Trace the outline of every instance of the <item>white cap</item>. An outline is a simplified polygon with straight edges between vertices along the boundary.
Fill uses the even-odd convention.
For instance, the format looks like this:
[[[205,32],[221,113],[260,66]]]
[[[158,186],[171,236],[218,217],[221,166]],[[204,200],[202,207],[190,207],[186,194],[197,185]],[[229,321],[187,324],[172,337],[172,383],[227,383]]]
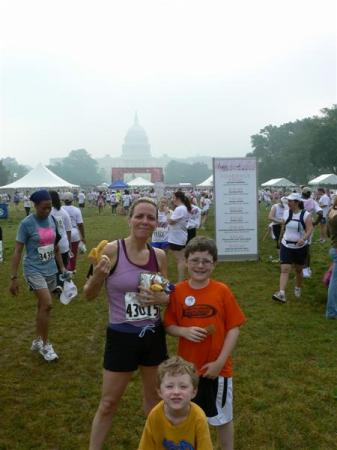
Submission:
[[[294,192],[292,193],[286,197],[287,200],[300,201],[302,200],[301,195],[298,193]]]

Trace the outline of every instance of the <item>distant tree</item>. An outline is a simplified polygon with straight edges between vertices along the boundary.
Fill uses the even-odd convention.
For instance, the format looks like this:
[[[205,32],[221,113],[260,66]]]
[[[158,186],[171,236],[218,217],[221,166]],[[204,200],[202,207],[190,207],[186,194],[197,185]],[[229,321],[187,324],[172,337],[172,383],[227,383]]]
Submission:
[[[64,179],[69,182],[80,185],[94,185],[104,181],[104,176],[99,168],[96,160],[91,157],[87,150],[83,149],[77,149],[70,152],[68,156],[64,158],[59,162],[53,165],[48,166],[50,170],[51,170]]]
[[[337,109],[336,105],[331,108],[324,108],[322,117],[316,116],[277,126],[269,125],[262,129],[259,134],[251,136],[251,143],[254,150],[246,156],[255,156],[258,161],[258,175],[260,183],[271,178],[285,177],[297,183],[304,183],[309,179],[326,171],[336,172],[337,164]]]
[[[211,170],[210,170],[205,163],[198,162],[193,164],[189,164],[173,160],[167,164],[165,171],[165,184],[175,184],[179,183],[188,182],[192,184],[197,184],[205,180],[211,174]]]
[[[7,157],[2,160],[4,165],[9,172],[9,182],[11,182],[21,178],[25,175],[30,171],[30,168],[24,165],[18,163],[16,159],[11,157]]]
[[[1,159],[0,162],[0,186],[3,186],[9,183],[9,179],[10,173],[3,163],[3,159]]]

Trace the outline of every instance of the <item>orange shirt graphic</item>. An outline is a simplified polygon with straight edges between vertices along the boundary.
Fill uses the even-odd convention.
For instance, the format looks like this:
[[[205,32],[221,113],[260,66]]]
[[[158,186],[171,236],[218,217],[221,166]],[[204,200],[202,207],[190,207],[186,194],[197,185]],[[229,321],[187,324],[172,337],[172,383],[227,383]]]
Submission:
[[[178,349],[178,354],[186,360],[195,364],[196,368],[200,372],[201,367],[205,364],[216,360],[222,349],[227,332],[231,329],[242,325],[245,321],[245,317],[240,308],[232,292],[227,285],[211,279],[206,287],[199,289],[194,289],[189,285],[188,281],[184,281],[176,285],[175,291],[170,295],[170,302],[164,314],[164,326],[176,325],[186,327],[196,326],[204,328],[212,324],[214,332],[206,337],[203,341],[198,343],[192,342],[184,338],[179,338]],[[232,377],[232,362],[231,357],[229,357],[220,373],[221,376],[228,377]]]

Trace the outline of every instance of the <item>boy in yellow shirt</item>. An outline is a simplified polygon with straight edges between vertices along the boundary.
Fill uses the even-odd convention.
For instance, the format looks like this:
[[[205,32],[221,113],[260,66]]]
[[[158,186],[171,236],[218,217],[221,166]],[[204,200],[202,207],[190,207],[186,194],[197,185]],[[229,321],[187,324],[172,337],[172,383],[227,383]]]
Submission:
[[[193,365],[187,362],[180,357],[176,356],[161,363],[158,368],[157,377],[158,394],[163,400],[152,409],[147,419],[138,450],[158,450],[162,449],[171,450],[213,450],[208,424],[205,414],[200,407],[191,401],[196,394],[198,383],[198,376]]]

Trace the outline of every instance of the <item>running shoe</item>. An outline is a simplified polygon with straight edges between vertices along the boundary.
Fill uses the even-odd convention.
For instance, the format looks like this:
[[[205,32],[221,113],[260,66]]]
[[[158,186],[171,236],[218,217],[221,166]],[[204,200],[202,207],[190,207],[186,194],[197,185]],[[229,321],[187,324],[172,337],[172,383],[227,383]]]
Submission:
[[[285,294],[284,294],[279,291],[275,292],[272,296],[272,299],[281,303],[285,303],[286,301],[286,299]]]
[[[295,286],[294,290],[294,294],[296,298],[300,298],[301,296],[301,288],[296,286]]]
[[[50,362],[58,359],[58,356],[54,350],[52,344],[48,343],[47,342],[39,351],[39,352],[47,362]]]
[[[37,338],[33,340],[31,347],[31,351],[40,351],[43,347],[43,339],[42,341],[41,337],[37,337]]]

